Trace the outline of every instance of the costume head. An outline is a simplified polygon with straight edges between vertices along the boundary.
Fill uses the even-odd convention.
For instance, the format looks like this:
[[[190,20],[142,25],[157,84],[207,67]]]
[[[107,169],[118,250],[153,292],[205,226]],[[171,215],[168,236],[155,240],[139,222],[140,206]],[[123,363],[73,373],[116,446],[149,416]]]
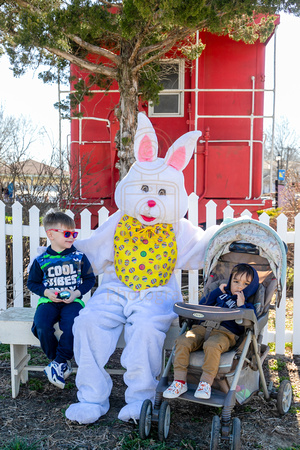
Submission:
[[[174,223],[180,220],[186,214],[188,206],[188,197],[184,185],[183,169],[187,166],[192,156],[196,142],[201,135],[200,131],[189,132],[180,137],[169,149],[165,158],[157,158],[158,148],[157,137],[150,121],[144,113],[139,113],[137,131],[135,136],[134,149],[136,161],[132,166],[126,176],[118,185],[115,192],[115,201],[119,209],[126,214],[137,219],[145,225],[154,225],[158,223]]]

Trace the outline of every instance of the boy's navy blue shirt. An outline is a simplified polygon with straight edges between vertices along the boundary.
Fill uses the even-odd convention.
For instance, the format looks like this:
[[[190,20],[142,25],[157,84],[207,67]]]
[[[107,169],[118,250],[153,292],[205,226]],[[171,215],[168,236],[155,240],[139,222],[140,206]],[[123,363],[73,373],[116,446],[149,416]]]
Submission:
[[[80,298],[86,293],[91,290],[95,283],[95,277],[90,263],[85,254],[77,250],[74,246],[59,253],[55,251],[49,246],[46,251],[35,259],[30,269],[27,285],[29,290],[40,296],[39,304],[52,301],[44,296],[45,289],[57,289],[61,291],[65,289],[75,290],[79,290],[81,294]],[[79,299],[80,303],[84,303]]]
[[[253,279],[249,285],[242,291],[245,297],[245,303],[241,306],[237,306],[237,296],[231,294],[230,287],[232,275],[230,277],[226,287],[225,288],[225,295],[218,287],[206,296],[202,297],[198,304],[204,304],[210,306],[216,306],[226,308],[235,308],[242,309],[244,308],[253,309],[256,315],[256,310],[253,304],[247,301],[249,297],[255,294],[258,288],[259,284],[259,278],[256,270],[252,265],[253,275]],[[229,321],[223,321],[220,325],[228,329],[229,331],[238,336],[244,333],[244,327],[237,324],[233,319]]]

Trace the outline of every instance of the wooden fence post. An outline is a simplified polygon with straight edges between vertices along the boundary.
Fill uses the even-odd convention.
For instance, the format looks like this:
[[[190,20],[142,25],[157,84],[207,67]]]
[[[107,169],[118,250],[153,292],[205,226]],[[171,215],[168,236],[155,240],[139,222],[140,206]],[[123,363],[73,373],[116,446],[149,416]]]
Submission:
[[[281,354],[285,354],[285,328],[286,306],[286,285],[283,286],[282,296],[279,308],[276,308],[276,326],[275,345],[275,349],[276,353]],[[287,241],[287,218],[284,214],[280,214],[277,220],[277,231],[282,240],[285,242]]]
[[[0,268],[1,266],[0,275],[0,309],[7,309],[7,287],[6,274],[7,270],[6,257],[6,235],[5,212],[5,204],[0,200]]]
[[[29,213],[29,225],[30,253],[29,252],[30,258],[30,263],[37,255],[37,250],[40,245],[40,220],[39,222],[40,216],[40,211],[35,205],[30,208]],[[33,293],[30,293],[31,301],[31,306],[36,307],[38,302],[39,296]]]
[[[225,209],[224,207],[223,214],[223,220],[227,218],[232,218],[233,220],[234,216],[234,211],[232,207],[228,205]]]
[[[216,225],[216,210],[217,206],[215,202],[212,200],[211,200],[205,205],[206,207],[206,227],[208,228],[211,226]]]
[[[199,280],[199,270],[189,270],[188,275],[189,303],[194,304],[198,304],[199,300],[198,301],[199,292],[198,294]],[[199,197],[195,193],[191,193],[188,198],[188,216],[190,220],[194,226],[198,227],[198,201]]]
[[[293,297],[294,295],[293,314],[293,353],[299,355],[300,353],[300,328],[297,324],[300,320],[300,300],[299,296],[300,290],[300,279],[299,275],[300,271],[300,212],[295,218],[295,233],[294,256],[294,292]]]
[[[102,225],[108,218],[109,214],[109,212],[107,208],[105,207],[103,207],[98,210],[98,226]],[[99,287],[102,281],[103,275],[104,274],[99,274],[101,275],[98,275],[98,285]]]
[[[91,213],[88,209],[84,209],[80,214],[81,220],[80,239],[84,239],[88,238],[91,234]],[[85,304],[90,298],[91,296],[91,291],[88,291],[83,297],[83,300]]]
[[[22,213],[22,206],[19,202],[15,202],[12,207],[13,232],[13,290],[14,306],[21,307],[23,306],[23,246]]]

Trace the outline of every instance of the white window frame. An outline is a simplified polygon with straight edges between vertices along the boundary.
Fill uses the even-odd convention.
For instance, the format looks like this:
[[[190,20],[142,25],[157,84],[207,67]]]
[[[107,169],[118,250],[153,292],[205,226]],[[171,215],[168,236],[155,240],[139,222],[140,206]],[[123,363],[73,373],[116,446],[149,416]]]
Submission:
[[[154,110],[155,106],[150,101],[148,108],[148,117],[184,117],[184,83],[185,63],[184,59],[174,59],[176,60],[165,59],[160,62],[170,65],[171,64],[178,64],[178,77],[179,75],[178,84],[178,89],[170,90],[164,90],[160,91],[159,96],[164,96],[177,94],[178,98],[178,111],[175,113],[155,113]]]

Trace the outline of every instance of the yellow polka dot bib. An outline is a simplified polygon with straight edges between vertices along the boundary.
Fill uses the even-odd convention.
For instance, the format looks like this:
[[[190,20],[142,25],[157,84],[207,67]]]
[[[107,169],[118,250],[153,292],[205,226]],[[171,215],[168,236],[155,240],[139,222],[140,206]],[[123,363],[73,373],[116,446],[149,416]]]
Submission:
[[[177,246],[175,234],[171,224],[158,224],[151,226],[146,226],[142,224],[136,219],[130,216],[124,215],[117,225],[114,237],[114,262],[116,273],[120,281],[124,282],[127,286],[136,291],[147,289],[156,286],[160,286],[164,285],[168,282],[175,267],[177,256]]]

